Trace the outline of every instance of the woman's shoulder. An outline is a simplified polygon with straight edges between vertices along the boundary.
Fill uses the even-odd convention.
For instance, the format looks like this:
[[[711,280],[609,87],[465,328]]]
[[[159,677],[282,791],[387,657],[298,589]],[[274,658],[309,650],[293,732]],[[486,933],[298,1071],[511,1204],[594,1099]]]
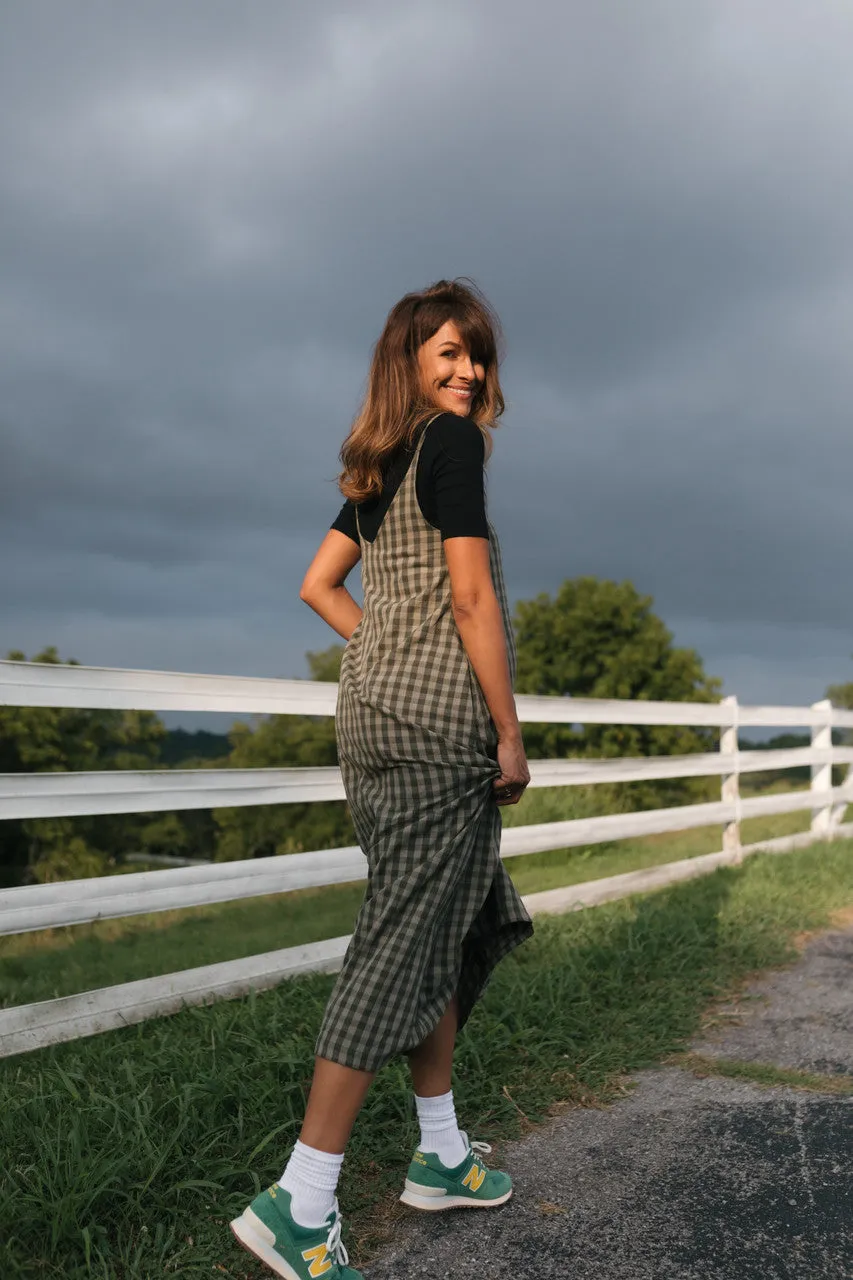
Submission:
[[[479,426],[469,417],[445,411],[430,421],[425,429],[424,450],[433,456],[443,452],[459,460],[483,462],[485,454],[485,442]]]

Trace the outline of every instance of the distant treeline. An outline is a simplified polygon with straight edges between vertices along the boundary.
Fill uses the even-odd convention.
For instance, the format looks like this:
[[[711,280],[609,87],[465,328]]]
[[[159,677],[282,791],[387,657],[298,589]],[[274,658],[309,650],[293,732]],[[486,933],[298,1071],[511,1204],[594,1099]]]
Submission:
[[[162,764],[172,768],[185,766],[189,760],[213,760],[222,759],[230,754],[231,744],[227,733],[216,733],[204,730],[190,731],[180,728],[167,730],[161,743],[159,759]]]

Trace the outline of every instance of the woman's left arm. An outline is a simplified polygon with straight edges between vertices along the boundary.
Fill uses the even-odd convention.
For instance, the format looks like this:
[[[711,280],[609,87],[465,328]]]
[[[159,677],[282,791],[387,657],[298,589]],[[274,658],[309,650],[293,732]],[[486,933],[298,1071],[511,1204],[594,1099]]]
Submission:
[[[324,538],[305,576],[300,591],[300,597],[348,642],[361,617],[362,610],[344,585],[346,578],[361,557],[360,548],[350,537],[332,528]]]

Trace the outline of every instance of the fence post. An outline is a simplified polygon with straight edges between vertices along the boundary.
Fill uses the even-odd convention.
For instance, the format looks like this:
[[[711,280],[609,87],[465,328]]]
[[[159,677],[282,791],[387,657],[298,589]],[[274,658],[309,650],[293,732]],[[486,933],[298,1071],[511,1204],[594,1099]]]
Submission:
[[[830,828],[832,832],[843,823],[845,814],[849,805],[853,805],[853,762],[848,767],[846,775],[841,785],[842,789],[848,793],[848,798],[843,799],[833,808],[830,823]]]
[[[831,717],[832,705],[831,700],[825,699],[812,704],[812,709],[829,713],[824,724],[811,726],[811,745],[813,749],[827,749],[832,747],[832,732]],[[812,811],[811,831],[815,836],[824,838],[829,836],[832,828],[833,808],[832,803],[816,806]],[[828,791],[832,786],[832,763],[820,764],[812,763],[811,768],[811,789],[813,793]]]
[[[723,832],[723,851],[732,856],[732,861],[738,863],[743,860],[740,830],[740,805],[739,776],[736,759],[733,772],[722,775],[722,801],[735,804],[735,818],[724,825]],[[738,701],[736,695],[721,698],[721,704],[732,708],[732,723],[722,728],[720,736],[720,755],[737,755],[739,749],[738,738]]]

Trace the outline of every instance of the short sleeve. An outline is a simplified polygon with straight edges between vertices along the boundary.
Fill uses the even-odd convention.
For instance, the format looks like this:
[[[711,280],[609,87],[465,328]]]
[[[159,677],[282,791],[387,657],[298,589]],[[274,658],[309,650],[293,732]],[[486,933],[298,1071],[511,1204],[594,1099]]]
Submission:
[[[467,417],[446,412],[432,423],[430,429],[434,444],[434,456],[432,468],[433,506],[435,521],[443,540],[454,537],[489,537],[485,506],[484,479],[485,442],[479,427]]]
[[[344,534],[353,540],[360,547],[354,503],[348,498],[344,503],[336,519],[330,527]]]

